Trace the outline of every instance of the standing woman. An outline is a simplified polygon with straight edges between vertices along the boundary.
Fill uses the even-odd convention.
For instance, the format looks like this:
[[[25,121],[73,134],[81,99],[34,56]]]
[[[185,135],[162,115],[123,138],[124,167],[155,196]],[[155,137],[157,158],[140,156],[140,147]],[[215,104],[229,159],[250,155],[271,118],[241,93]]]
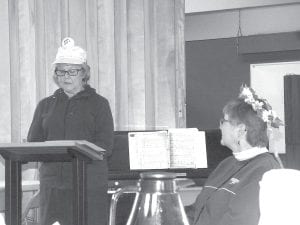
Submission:
[[[257,225],[259,220],[260,213],[259,208],[259,182],[265,172],[280,167],[273,155],[268,152],[268,131],[271,127],[278,128],[281,123],[280,119],[275,115],[267,101],[259,98],[251,88],[242,86],[240,96],[226,104],[223,110],[224,117],[220,121],[220,127],[222,135],[221,144],[231,149],[234,155],[223,160],[213,172],[209,176],[201,192],[193,205],[186,208],[191,225]]]
[[[74,40],[70,38],[65,38],[62,42],[62,46],[58,48],[56,58],[53,63],[54,69],[53,79],[59,88],[50,96],[40,101],[35,111],[28,135],[28,141],[32,142],[36,142],[56,140],[86,140],[95,144],[106,150],[106,154],[103,161],[94,161],[87,165],[87,219],[88,225],[107,225],[107,177],[108,171],[106,159],[111,153],[113,145],[113,120],[108,100],[97,94],[95,90],[88,85],[88,81],[90,77],[90,68],[87,63],[87,56],[86,51],[74,44]],[[73,225],[72,178],[72,164],[69,162],[59,163],[43,163],[40,168],[40,213],[41,225],[51,225],[57,221],[62,225]]]

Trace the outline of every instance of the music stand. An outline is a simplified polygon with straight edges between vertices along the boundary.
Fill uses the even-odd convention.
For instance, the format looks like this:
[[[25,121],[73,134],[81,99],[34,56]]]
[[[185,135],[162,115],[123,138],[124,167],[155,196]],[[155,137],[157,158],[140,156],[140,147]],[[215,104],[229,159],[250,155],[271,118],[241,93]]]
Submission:
[[[22,197],[22,188],[21,184],[22,178],[22,164],[30,162],[72,162],[73,168],[73,187],[74,191],[73,200],[74,211],[73,215],[74,221],[74,225],[86,225],[86,207],[85,203],[86,197],[86,163],[87,163],[93,160],[103,160],[103,155],[105,150],[96,145],[86,141],[68,141],[54,141],[38,142],[22,143],[0,144],[0,155],[2,155],[5,160],[5,217],[6,225],[21,225],[21,217],[22,213],[21,209]]]

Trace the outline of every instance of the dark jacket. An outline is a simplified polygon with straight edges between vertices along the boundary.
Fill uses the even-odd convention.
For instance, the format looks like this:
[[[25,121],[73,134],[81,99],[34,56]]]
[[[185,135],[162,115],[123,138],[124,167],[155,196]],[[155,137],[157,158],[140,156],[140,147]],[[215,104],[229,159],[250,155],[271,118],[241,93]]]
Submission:
[[[263,153],[251,159],[243,161],[238,161],[232,156],[224,159],[212,173],[207,180],[202,190],[193,206],[188,208],[187,214],[188,214],[191,224],[198,225],[257,225],[259,218],[259,182],[265,172],[274,169],[279,168],[279,165],[273,156],[268,153]]]
[[[70,99],[61,89],[56,90],[54,94],[40,101],[35,111],[34,116],[28,135],[28,141],[33,142],[56,140],[86,140],[95,144],[106,150],[106,156],[110,155],[113,147],[113,120],[108,101],[103,97],[97,94],[93,88],[86,86],[85,90],[81,91]],[[40,169],[40,180],[46,182],[47,184],[57,188],[71,188],[72,184],[72,176],[71,163],[67,162],[65,163],[43,163]],[[107,164],[105,159],[102,163],[95,161],[88,165],[87,171],[88,187],[96,187],[103,184],[100,180],[107,180]]]

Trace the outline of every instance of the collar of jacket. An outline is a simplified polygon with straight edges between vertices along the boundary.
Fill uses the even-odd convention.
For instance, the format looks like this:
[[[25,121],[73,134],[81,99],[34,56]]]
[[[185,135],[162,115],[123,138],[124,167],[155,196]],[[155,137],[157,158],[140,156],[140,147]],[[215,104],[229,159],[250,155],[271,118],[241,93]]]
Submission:
[[[86,97],[90,96],[96,92],[94,88],[91,88],[90,85],[86,85],[84,89],[84,90],[81,91],[72,97],[72,99],[76,99],[84,97]],[[58,98],[64,97],[63,98],[67,97],[67,96],[63,90],[64,89],[60,88],[58,89],[54,92],[54,96]]]

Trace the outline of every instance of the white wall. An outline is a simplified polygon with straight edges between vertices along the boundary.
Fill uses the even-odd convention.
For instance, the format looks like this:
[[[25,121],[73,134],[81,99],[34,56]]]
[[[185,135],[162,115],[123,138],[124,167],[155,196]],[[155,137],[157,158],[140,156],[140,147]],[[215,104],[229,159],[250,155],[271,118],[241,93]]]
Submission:
[[[244,36],[260,34],[265,34],[300,31],[300,3],[296,4],[290,4],[282,5],[251,8],[244,8],[240,10],[240,20],[242,35]],[[186,14],[185,23],[185,41],[224,38],[236,37],[238,31],[239,17],[239,10],[235,9],[236,10],[229,10],[205,12],[194,14]]]
[[[300,0],[243,0],[239,1],[235,0],[185,0],[185,12],[187,13],[191,13],[204,12],[221,10],[236,9],[241,8],[258,7],[263,6],[278,5],[287,4],[300,3]]]

